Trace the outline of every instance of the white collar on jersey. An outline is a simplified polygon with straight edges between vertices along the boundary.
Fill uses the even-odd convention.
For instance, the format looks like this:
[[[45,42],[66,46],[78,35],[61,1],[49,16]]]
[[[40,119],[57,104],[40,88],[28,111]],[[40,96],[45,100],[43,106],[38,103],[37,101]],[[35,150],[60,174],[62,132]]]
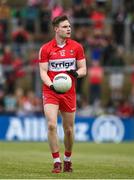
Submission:
[[[65,43],[61,45],[57,44],[58,47],[62,48],[67,44]]]

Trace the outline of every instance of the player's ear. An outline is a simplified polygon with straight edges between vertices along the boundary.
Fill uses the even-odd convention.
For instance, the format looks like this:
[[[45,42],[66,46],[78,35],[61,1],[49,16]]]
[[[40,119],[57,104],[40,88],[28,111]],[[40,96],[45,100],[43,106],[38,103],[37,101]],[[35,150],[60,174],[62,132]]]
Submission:
[[[56,25],[54,28],[55,33],[56,32],[58,31],[58,27]]]

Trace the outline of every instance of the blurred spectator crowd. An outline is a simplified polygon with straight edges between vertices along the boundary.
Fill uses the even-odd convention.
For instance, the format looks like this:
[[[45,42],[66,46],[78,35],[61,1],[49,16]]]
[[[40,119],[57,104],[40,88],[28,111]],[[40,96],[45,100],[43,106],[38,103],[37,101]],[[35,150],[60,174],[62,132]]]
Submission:
[[[16,113],[19,115],[24,115],[38,113],[42,112],[41,85],[38,68],[38,53],[40,46],[48,41],[53,37],[52,28],[50,23],[53,18],[59,15],[66,14],[72,23],[73,32],[72,37],[83,45],[86,54],[88,74],[84,79],[78,79],[77,84],[77,114],[81,116],[95,116],[106,113],[116,114],[120,116],[127,117],[134,115],[134,65],[133,61],[134,37],[134,5],[133,1],[127,0],[122,1],[106,0],[71,0],[67,1],[61,0],[25,0],[24,3],[19,4],[18,1],[11,2],[6,0],[0,0],[0,113]]]

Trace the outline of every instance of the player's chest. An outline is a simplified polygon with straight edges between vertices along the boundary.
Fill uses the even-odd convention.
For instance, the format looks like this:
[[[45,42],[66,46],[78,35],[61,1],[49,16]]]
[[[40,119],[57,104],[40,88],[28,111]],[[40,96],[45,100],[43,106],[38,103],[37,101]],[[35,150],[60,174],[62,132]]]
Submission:
[[[76,53],[74,49],[72,48],[68,49],[60,48],[53,48],[55,49],[51,49],[49,55],[49,59],[53,60],[67,58],[72,58],[76,57]]]

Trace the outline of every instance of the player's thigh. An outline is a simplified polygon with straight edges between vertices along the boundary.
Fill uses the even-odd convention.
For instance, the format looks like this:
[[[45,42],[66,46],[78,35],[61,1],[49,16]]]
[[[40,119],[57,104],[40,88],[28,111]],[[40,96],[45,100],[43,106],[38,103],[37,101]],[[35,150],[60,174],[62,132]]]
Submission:
[[[75,116],[75,112],[65,112],[61,111],[62,121],[63,125],[63,129],[64,127],[65,129],[69,127],[73,127],[74,125]]]
[[[53,122],[55,125],[57,122],[57,118],[59,109],[59,105],[53,104],[45,104],[44,107],[44,112],[48,122]]]

